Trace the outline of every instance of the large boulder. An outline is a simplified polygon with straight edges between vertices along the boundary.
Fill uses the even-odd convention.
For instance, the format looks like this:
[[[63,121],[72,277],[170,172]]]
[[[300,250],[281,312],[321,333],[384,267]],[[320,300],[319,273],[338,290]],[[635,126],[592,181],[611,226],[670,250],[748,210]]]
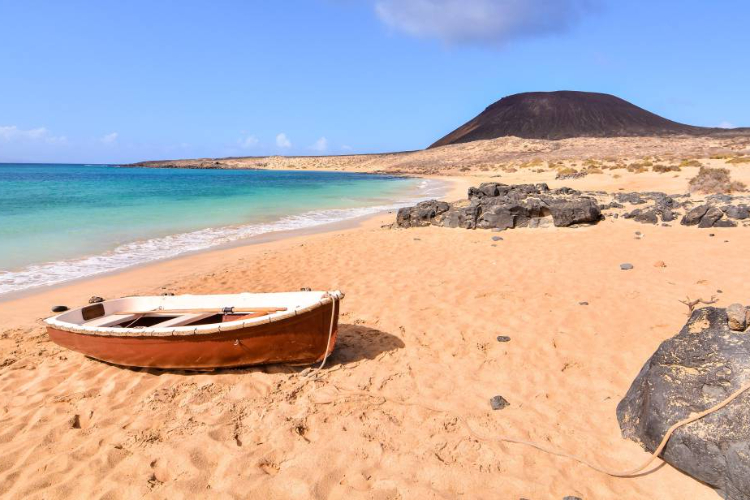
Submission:
[[[550,210],[555,226],[562,227],[567,227],[572,225],[585,223],[589,224],[598,222],[602,217],[598,203],[592,198],[581,197],[569,199],[556,199],[546,200]]]
[[[452,206],[449,210],[437,216],[433,222],[437,225],[454,228],[475,229],[477,226],[477,221],[480,211],[480,206],[468,206],[464,207]]]
[[[430,225],[435,217],[449,210],[451,206],[445,202],[434,200],[430,200],[419,203],[412,207],[407,207],[399,209],[396,222],[399,227],[411,227],[426,226]]]
[[[617,416],[624,437],[637,441],[649,452],[653,452],[658,446],[669,427],[679,421],[716,405],[750,381],[750,330],[746,330],[749,309],[733,304],[728,317],[727,309],[708,307],[694,311],[687,323],[677,335],[663,342],[643,367],[617,409]],[[689,475],[715,488],[724,498],[732,500],[750,500],[750,390],[721,409],[675,431],[661,455],[666,462]]]
[[[698,225],[709,209],[709,205],[700,205],[690,210],[682,219],[680,224],[689,226]]]

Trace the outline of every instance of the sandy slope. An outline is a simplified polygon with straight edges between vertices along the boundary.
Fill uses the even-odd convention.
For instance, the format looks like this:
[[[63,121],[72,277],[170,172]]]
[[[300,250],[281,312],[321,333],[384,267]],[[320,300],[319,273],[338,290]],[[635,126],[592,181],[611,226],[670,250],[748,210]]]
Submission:
[[[369,221],[360,228],[205,253],[104,277],[0,304],[0,492],[6,498],[378,498],[559,498],[572,494],[588,499],[628,498],[715,499],[715,492],[667,466],[635,479],[613,479],[571,461],[517,445],[480,442],[468,434],[453,415],[461,413],[482,436],[505,435],[533,440],[626,470],[647,456],[637,445],[620,438],[614,409],[643,363],[662,340],[676,333],[685,321],[687,309],[678,299],[717,296],[721,305],[750,301],[744,270],[750,233],[746,228],[700,230],[695,228],[646,226],[622,219],[584,228],[519,229],[502,233],[503,241],[491,240],[499,233],[431,228],[388,230],[379,226],[394,219],[392,214]],[[38,321],[55,303],[77,304],[94,294],[110,297],[138,293],[222,293],[297,289],[303,287],[346,290],[339,345],[327,368],[316,379],[300,376],[300,369],[278,366],[197,374],[122,369],[91,360],[50,343]],[[647,173],[613,178],[609,173],[553,184],[614,190],[664,181],[667,190],[684,190],[686,178]],[[336,388],[386,395],[391,401],[336,393]],[[501,394],[511,403],[505,410],[491,411],[488,399]],[[444,413],[398,404],[393,399],[438,406]],[[623,261],[635,264],[633,271],[620,271]],[[498,334],[512,337],[509,343],[496,342]],[[653,267],[661,259],[668,267]]]
[[[510,137],[444,146],[432,149],[400,153],[306,157],[264,157],[173,160],[144,162],[139,165],[154,167],[227,168],[336,170],[428,175],[480,173],[486,175],[489,171],[528,167],[535,162],[561,162],[562,166],[581,167],[584,160],[609,161],[607,166],[625,168],[628,164],[648,158],[659,164],[679,165],[682,160],[720,155],[727,158],[750,154],[750,134],[730,137],[708,137],[676,136],[664,138],[649,137],[599,138],[580,138],[560,140],[538,140]]]

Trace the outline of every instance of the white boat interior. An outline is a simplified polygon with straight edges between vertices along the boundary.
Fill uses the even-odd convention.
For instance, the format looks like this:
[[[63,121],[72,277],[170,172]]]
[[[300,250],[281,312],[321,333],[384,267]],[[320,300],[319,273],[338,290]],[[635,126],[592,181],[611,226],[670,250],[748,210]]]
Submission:
[[[223,295],[193,295],[128,297],[110,300],[67,311],[46,320],[47,324],[56,328],[82,333],[117,334],[135,330],[142,333],[165,334],[190,333],[208,333],[235,329],[285,318],[318,307],[324,303],[343,298],[343,293],[339,291],[302,291],[296,292],[227,294]]]

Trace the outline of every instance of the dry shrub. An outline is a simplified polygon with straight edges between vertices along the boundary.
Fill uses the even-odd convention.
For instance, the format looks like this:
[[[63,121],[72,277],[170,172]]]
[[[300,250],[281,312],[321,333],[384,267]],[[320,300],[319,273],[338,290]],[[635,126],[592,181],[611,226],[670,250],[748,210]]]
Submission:
[[[558,175],[570,175],[580,173],[576,169],[568,167],[564,167],[566,168],[562,168],[558,169]]]
[[[705,194],[712,194],[717,193],[728,194],[737,191],[745,191],[747,186],[743,183],[738,181],[732,181],[729,170],[725,168],[715,168],[701,167],[698,174],[689,181],[689,191]]]
[[[680,163],[679,167],[701,167],[703,166],[698,160],[692,159],[683,159]]]
[[[586,170],[586,172],[589,174],[602,174],[603,172],[604,171],[600,168],[595,167],[591,167]]]
[[[737,164],[750,163],[750,157],[734,157],[726,162],[726,163],[731,164]]]
[[[682,171],[680,166],[672,165],[665,165],[657,164],[652,167],[652,172],[663,173]]]
[[[601,165],[602,164],[598,161],[593,159],[586,159],[583,164],[586,167],[600,167]]]
[[[647,171],[649,166],[651,166],[651,162],[646,162],[644,163],[633,163],[627,166],[627,170],[630,172],[638,173],[642,173]]]
[[[520,168],[526,168],[543,166],[543,161],[540,159],[533,159],[533,160],[526,162],[521,163]]]

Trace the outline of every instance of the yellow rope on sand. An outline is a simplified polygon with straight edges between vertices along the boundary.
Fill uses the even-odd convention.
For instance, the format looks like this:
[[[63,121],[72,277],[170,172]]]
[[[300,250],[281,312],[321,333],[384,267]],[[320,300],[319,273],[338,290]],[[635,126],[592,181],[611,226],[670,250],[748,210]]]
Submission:
[[[340,394],[352,396],[363,396],[373,398],[383,398],[381,404],[388,402],[404,406],[415,406],[431,411],[450,415],[457,419],[471,435],[479,441],[490,442],[500,442],[525,445],[535,448],[545,453],[567,458],[574,460],[596,471],[615,477],[626,478],[635,477],[650,465],[662,452],[671,436],[678,428],[698,420],[725,407],[739,396],[750,388],[750,382],[741,387],[721,402],[705,410],[677,422],[668,429],[657,448],[643,464],[633,469],[625,471],[616,471],[587,461],[574,455],[564,452],[554,450],[530,441],[504,437],[487,437],[481,436],[472,429],[468,421],[461,415],[417,402],[393,399],[380,394],[375,394],[365,391],[354,391],[342,389],[335,385],[331,384]],[[325,401],[310,400],[315,404],[333,404],[337,399]]]

